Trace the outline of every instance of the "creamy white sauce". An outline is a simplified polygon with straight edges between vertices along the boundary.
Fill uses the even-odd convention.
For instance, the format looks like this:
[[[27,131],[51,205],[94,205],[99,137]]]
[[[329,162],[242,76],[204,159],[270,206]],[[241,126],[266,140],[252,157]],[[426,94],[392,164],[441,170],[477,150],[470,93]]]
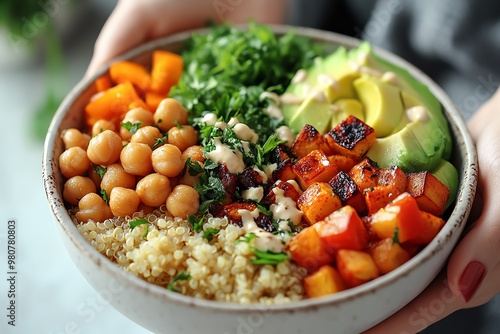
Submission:
[[[335,104],[331,104],[330,106],[329,104],[329,109],[336,113],[342,111],[342,109],[340,108],[341,107]]]
[[[275,169],[276,171],[277,167],[277,164],[275,163],[272,164],[264,166],[264,172],[270,180],[271,178],[272,180],[272,175]]]
[[[295,225],[300,224],[302,218],[303,212],[296,208],[296,203],[291,198],[284,196],[284,190],[276,187],[271,190],[276,196],[275,204],[271,204],[270,209],[273,214],[273,218],[277,220],[289,220]]]
[[[283,118],[283,114],[281,109],[277,106],[273,104],[269,104],[265,109],[264,107],[264,112],[266,112],[270,117],[274,118],[279,119]]]
[[[259,174],[262,179],[262,183],[266,183],[268,182],[268,178],[267,174],[260,170],[257,166],[253,166],[253,170],[257,172]]]
[[[218,119],[217,115],[214,113],[208,113],[202,117],[200,121],[201,123],[205,123],[206,125],[211,126],[216,124]]]
[[[241,141],[240,144],[243,149],[244,152],[246,153],[250,152],[250,146],[248,141]]]
[[[233,150],[226,145],[221,143],[220,138],[215,138],[214,142],[216,149],[212,151],[205,154],[207,158],[215,162],[220,163],[225,163],[227,167],[230,172],[235,174],[240,173],[244,170],[245,166],[243,159],[243,155],[241,152]]]
[[[281,101],[279,95],[273,92],[264,92],[260,94],[259,98],[261,101],[265,99],[271,99],[272,101],[275,105],[279,105]]]
[[[239,119],[236,117],[232,117],[227,124],[229,128],[230,127],[236,126],[235,125],[240,123]]]
[[[398,77],[397,76],[394,72],[388,71],[386,72],[384,72],[381,78],[382,81],[390,83],[394,85],[398,85],[399,83]]]
[[[426,108],[422,106],[416,106],[406,110],[406,114],[410,122],[417,122],[415,121],[425,122],[429,120],[429,118],[428,113]]]
[[[381,78],[383,75],[383,73],[375,69],[365,66],[361,65],[358,63],[353,61],[349,61],[349,64],[353,70],[353,71],[358,72],[362,74],[366,74],[374,77]]]
[[[261,187],[252,187],[246,190],[242,191],[242,195],[243,199],[249,200],[253,200],[257,202],[260,202],[264,196],[264,191],[263,187],[259,186]]]
[[[281,96],[280,97],[281,104],[288,105],[302,104],[303,98],[299,96],[290,93],[286,93]]]
[[[320,75],[319,73],[317,80],[320,85],[325,86],[329,86],[336,90],[340,90],[340,86],[337,80],[334,79],[334,78],[327,74],[321,73]]]
[[[323,103],[327,102],[327,99],[323,91],[318,89],[315,89],[310,92],[310,97],[311,95],[313,99],[321,103]]]
[[[249,128],[246,124],[242,123],[237,123],[233,128],[233,130],[237,137],[242,140],[248,141],[253,143],[257,143],[259,137],[256,133],[256,132]]]
[[[304,97],[309,95],[312,90],[314,89],[314,86],[310,84],[304,84],[302,90],[302,96],[304,96]]]
[[[302,190],[298,184],[295,180],[287,180],[286,182],[292,185],[299,194],[303,193],[302,192]]]
[[[260,211],[256,209],[252,211],[244,210],[238,210],[238,212],[242,218],[243,228],[246,234],[254,233],[257,237],[253,240],[255,248],[261,251],[270,251],[276,253],[281,253],[283,250],[283,243],[279,237],[263,230],[258,227],[255,220],[259,215]]]
[[[228,124],[226,122],[222,121],[217,121],[214,125],[215,127],[220,129],[223,130],[227,129],[228,128]]]
[[[92,102],[104,95],[104,90],[103,92],[99,92],[91,96],[90,101],[91,102]]]
[[[303,82],[307,77],[307,71],[303,69],[299,69],[294,76],[291,81],[291,83],[295,84]]]
[[[295,137],[290,128],[284,125],[279,127],[275,130],[276,135],[277,133],[277,138],[281,140],[286,140],[286,143],[285,143],[287,147],[291,147],[295,139]]]

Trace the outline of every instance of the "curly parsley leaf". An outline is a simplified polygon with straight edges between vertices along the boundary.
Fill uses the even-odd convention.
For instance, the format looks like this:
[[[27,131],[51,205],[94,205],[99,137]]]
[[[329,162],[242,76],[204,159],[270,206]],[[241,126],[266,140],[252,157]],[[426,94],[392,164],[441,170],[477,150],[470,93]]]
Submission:
[[[397,226],[394,230],[394,236],[393,234],[392,244],[400,244],[399,237],[399,229]]]
[[[205,216],[198,218],[194,215],[189,215],[187,218],[187,219],[189,223],[192,227],[195,232],[199,232],[202,230],[204,221],[205,220]]]
[[[93,164],[93,168],[94,170],[99,176],[102,179],[107,170],[107,168],[96,164]]]
[[[167,138],[168,140],[168,135],[166,132],[162,137],[158,138],[155,139],[155,142],[153,146],[153,150],[161,146],[166,143]]]
[[[250,233],[243,236],[243,237],[236,240],[235,243],[245,242],[246,243],[250,243],[251,241],[257,237],[254,233]]]
[[[109,202],[109,198],[107,193],[105,189],[101,189],[100,192],[100,194],[102,198],[105,202],[107,205]]]
[[[121,122],[120,125],[127,130],[132,134],[135,134],[142,123],[143,122],[130,123],[132,122],[129,121],[125,122]]]
[[[265,265],[267,264],[271,265],[275,265],[284,261],[290,258],[290,255],[285,253],[276,253],[269,251],[264,252],[257,249],[253,249],[253,251],[256,256],[257,257],[250,260],[254,264],[261,265]]]
[[[136,227],[140,225],[147,224],[149,224],[149,221],[147,219],[143,218],[139,218],[134,220],[133,220],[129,222],[129,226],[132,231],[135,227]]]
[[[213,238],[220,230],[213,228],[207,228],[205,231],[204,229],[203,238],[208,240],[209,242],[213,240]]]

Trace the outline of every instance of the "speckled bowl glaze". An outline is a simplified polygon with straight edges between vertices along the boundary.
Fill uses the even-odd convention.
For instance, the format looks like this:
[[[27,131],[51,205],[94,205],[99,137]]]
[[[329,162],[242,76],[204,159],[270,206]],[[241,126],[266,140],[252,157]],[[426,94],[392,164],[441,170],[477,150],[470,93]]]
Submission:
[[[416,78],[428,86],[441,103],[449,123],[454,142],[452,162],[459,170],[460,182],[457,199],[444,227],[433,241],[412,259],[392,272],[361,286],[322,298],[305,300],[284,305],[269,306],[259,305],[243,305],[202,300],[181,295],[148,283],[124,271],[94,249],[80,234],[67,212],[62,199],[63,179],[58,166],[58,157],[64,148],[60,135],[63,129],[82,125],[84,106],[95,92],[92,82],[106,71],[107,67],[102,68],[98,73],[81,81],[70,93],[60,106],[53,120],[46,138],[43,160],[43,180],[48,202],[61,236],[74,262],[85,277],[98,292],[117,309],[136,323],[156,333],[199,333],[210,334],[233,333],[360,333],[386,318],[408,303],[423,290],[438,274],[461,235],[470,211],[477,184],[477,166],[475,149],[463,119],[449,98],[436,83],[413,66],[389,52],[375,48],[375,52],[387,60],[405,68]],[[185,32],[142,45],[119,58],[149,64],[152,51],[156,49],[179,51],[192,32]],[[296,28],[297,33],[333,49],[340,45],[350,48],[355,46],[361,41],[333,33],[304,28]],[[286,32],[292,27],[282,26],[273,26],[274,31],[280,35]]]

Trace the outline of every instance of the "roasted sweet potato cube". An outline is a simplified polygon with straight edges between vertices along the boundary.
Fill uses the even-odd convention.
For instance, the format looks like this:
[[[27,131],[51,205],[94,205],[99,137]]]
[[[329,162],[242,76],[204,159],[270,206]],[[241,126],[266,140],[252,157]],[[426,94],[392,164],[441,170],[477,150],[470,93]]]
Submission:
[[[341,155],[362,158],[375,142],[376,140],[376,134],[374,129],[362,121],[351,115],[345,120],[341,122],[326,135],[327,142],[333,152]]]
[[[345,206],[340,209],[332,213],[323,220],[316,223],[312,227],[316,229],[325,249],[333,255],[341,249],[346,249],[361,250],[368,244],[368,233],[363,222],[355,210],[349,206]]]
[[[347,173],[358,163],[359,163],[359,159],[355,158],[356,157],[351,157],[339,155],[329,155],[328,158],[332,164],[336,165],[339,171],[343,171]]]
[[[310,185],[297,200],[297,207],[304,213],[304,217],[307,222],[312,225],[321,220],[322,220],[336,210],[342,207],[342,203],[339,197],[334,193],[332,187],[327,183],[321,182],[317,182]]]
[[[450,195],[450,190],[431,173],[427,171],[408,174],[408,179],[406,191],[416,198],[419,208],[436,216],[440,216],[444,212],[448,198]]]
[[[329,146],[325,139],[312,125],[306,124],[297,136],[291,148],[292,153],[299,159],[305,156],[314,150],[321,150],[327,155],[331,155],[332,151]]]
[[[444,226],[445,222],[443,219],[425,211],[421,211],[421,215],[423,220],[423,224],[424,226],[419,236],[411,240],[412,243],[422,245],[426,245],[431,242],[441,229]]]
[[[283,196],[291,198],[296,203],[302,193],[302,191],[296,181],[292,180],[285,181],[277,180],[270,189],[269,193],[267,194],[265,198],[268,203],[276,203],[276,195],[273,189],[275,188],[282,189],[284,193]]]
[[[324,265],[332,263],[334,259],[325,249],[317,232],[314,228],[309,227],[304,229],[294,236],[292,240],[288,244],[288,249],[294,261],[311,272]]]
[[[393,238],[397,227],[398,238],[401,243],[410,242],[418,238],[422,232],[424,225],[422,216],[415,199],[408,193],[406,192],[400,195],[389,204],[372,215],[370,221],[371,229],[380,239]]]
[[[401,247],[399,243],[395,243],[393,239],[387,238],[382,240],[381,240],[369,249],[368,253],[369,252],[378,268],[381,274],[385,274],[395,269],[400,266],[406,262],[410,259],[410,255],[406,250]]]
[[[274,181],[280,180],[285,181],[289,180],[293,180],[297,177],[293,169],[294,163],[292,159],[288,158],[284,160],[277,163],[277,167],[272,173],[272,177]]]
[[[368,253],[361,251],[343,249],[338,252],[336,258],[337,268],[340,275],[347,284],[348,286],[353,287],[361,285],[380,276],[379,271],[373,259]]]
[[[276,162],[282,161],[288,158],[292,158],[294,156],[291,152],[290,148],[289,148],[283,144],[279,144],[272,152],[271,155],[271,159],[273,163],[278,163]]]
[[[379,171],[380,169],[376,163],[368,158],[364,158],[361,162],[357,164],[349,171],[349,175],[362,191],[365,189],[370,188],[377,186],[378,182]]]
[[[333,176],[337,174],[337,167],[330,163],[327,156],[320,150],[314,150],[294,164],[292,168],[302,189],[306,189],[310,185],[315,182],[328,182]]]
[[[346,284],[336,269],[329,265],[325,265],[313,273],[304,278],[304,287],[307,298],[314,298],[324,296],[338,292],[342,291],[348,288]]]
[[[387,168],[381,168],[379,171],[379,175],[377,181],[377,186],[393,186],[401,193],[405,192],[407,184],[407,176],[401,168],[397,167],[389,167]]]
[[[363,215],[366,211],[365,199],[362,193],[359,188],[354,182],[350,176],[346,173],[341,171],[330,180],[329,183],[333,190],[340,198],[343,204],[352,206],[359,214]]]
[[[385,186],[377,186],[373,188],[368,188],[363,191],[364,196],[368,214],[372,214],[376,212],[390,203],[398,196],[402,193],[396,186],[390,185]]]

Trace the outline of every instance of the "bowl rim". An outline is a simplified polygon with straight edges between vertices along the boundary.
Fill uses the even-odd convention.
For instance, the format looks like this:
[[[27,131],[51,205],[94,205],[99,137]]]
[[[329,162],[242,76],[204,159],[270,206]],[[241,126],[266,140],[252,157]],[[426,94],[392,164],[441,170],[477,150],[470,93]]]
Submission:
[[[259,303],[244,304],[207,300],[176,293],[155,285],[127,272],[100,253],[81,235],[65,208],[61,193],[57,188],[54,176],[58,171],[54,169],[56,159],[54,149],[60,133],[59,128],[68,111],[82,93],[86,91],[95,80],[106,72],[110,64],[118,60],[130,59],[170,44],[183,42],[194,33],[205,34],[209,28],[200,28],[181,32],[145,43],[111,60],[101,67],[93,74],[82,79],[69,93],[58,108],[47,133],[43,149],[42,172],[45,191],[53,216],[64,232],[66,237],[87,257],[96,265],[109,274],[130,286],[147,294],[151,294],[167,302],[180,303],[213,311],[238,312],[266,311],[281,312],[294,312],[299,310],[315,308],[327,305],[339,305],[346,301],[370,294],[403,278],[443,249],[445,244],[450,241],[453,234],[462,232],[471,208],[477,185],[477,156],[473,142],[469,134],[463,118],[445,92],[429,77],[407,61],[392,53],[372,45],[373,52],[392,63],[405,68],[419,81],[425,84],[442,104],[449,126],[453,125],[463,141],[460,146],[464,147],[463,168],[463,178],[459,188],[455,206],[443,228],[430,244],[399,268],[363,285],[324,297],[294,301],[283,304],[263,305]],[[286,25],[267,25],[277,34],[281,35],[293,29],[298,35],[308,37],[315,41],[351,48],[356,46],[363,41],[356,38],[312,28]],[[235,25],[240,29],[247,29],[248,25]]]

